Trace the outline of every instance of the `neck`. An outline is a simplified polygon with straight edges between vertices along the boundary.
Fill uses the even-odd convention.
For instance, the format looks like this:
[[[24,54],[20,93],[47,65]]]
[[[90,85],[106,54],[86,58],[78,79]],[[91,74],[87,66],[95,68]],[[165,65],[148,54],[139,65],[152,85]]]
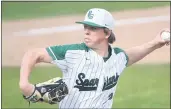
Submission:
[[[97,47],[92,49],[98,54],[103,57],[108,57],[108,53],[109,55],[108,50],[108,45],[109,47],[108,43],[102,43],[98,45],[97,46]]]

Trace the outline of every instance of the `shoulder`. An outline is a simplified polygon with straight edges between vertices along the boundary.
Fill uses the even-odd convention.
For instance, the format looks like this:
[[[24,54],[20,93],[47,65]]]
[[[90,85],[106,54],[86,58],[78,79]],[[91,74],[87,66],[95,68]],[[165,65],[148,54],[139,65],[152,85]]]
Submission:
[[[113,47],[115,54],[120,54],[118,53],[124,52],[124,53],[126,52],[122,49],[118,47]]]
[[[81,43],[79,44],[73,44],[65,45],[63,46],[68,48],[68,50],[85,50],[90,49],[84,44],[86,43]]]
[[[53,59],[54,60],[60,60],[64,59],[67,52],[70,51],[74,52],[74,51],[78,52],[79,49],[79,51],[82,50],[86,50],[86,52],[89,48],[84,44],[86,43],[81,43],[79,44],[73,44],[59,45],[50,46],[46,48],[46,50]]]
[[[84,44],[86,43],[82,43],[78,44],[70,44],[60,45],[56,45],[48,47],[49,48],[57,49],[68,50],[86,50],[89,48]]]
[[[125,58],[127,62],[126,61],[126,66],[128,64],[128,60],[129,60],[128,56],[125,51],[121,48],[117,47],[113,47],[114,51],[116,55],[122,53],[123,53]]]

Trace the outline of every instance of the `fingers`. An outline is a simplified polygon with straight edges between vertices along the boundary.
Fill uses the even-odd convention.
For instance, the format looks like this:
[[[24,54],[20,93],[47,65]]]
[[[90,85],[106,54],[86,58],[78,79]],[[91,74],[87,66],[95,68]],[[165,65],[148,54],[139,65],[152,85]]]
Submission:
[[[169,46],[170,44],[170,42],[168,42],[167,41],[166,46]]]
[[[166,31],[170,32],[170,28],[163,28],[161,32]]]

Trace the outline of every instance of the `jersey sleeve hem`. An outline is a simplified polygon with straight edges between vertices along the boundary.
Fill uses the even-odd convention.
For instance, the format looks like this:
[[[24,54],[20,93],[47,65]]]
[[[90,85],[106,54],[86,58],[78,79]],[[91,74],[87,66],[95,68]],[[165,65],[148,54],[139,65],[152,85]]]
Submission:
[[[128,66],[129,57],[128,56],[124,50],[120,48],[116,47],[115,46],[114,50],[116,54],[121,53],[119,52],[123,52],[126,58],[126,62],[127,61],[125,65],[126,66]]]
[[[57,60],[57,59],[50,47],[49,47],[47,48],[46,49],[46,50],[50,56],[51,56],[53,60]]]
[[[126,61],[126,66],[128,66],[129,58],[125,51],[124,52],[124,53],[126,57],[127,63]]]

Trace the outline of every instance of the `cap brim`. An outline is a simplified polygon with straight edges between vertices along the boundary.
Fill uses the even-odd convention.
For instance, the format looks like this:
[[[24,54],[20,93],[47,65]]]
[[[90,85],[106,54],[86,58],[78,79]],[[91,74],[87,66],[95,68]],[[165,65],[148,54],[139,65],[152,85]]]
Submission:
[[[85,21],[81,21],[83,22],[75,22],[79,24],[84,24],[95,27],[105,27],[91,22]]]

